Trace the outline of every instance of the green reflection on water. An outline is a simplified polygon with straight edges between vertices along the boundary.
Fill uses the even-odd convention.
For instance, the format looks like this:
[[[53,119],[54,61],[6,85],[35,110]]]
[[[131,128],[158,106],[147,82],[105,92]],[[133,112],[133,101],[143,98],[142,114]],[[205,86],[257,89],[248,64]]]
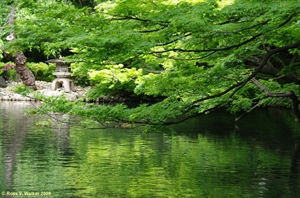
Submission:
[[[259,125],[250,128],[246,117],[244,123],[240,123],[240,131],[235,131],[232,125],[232,118],[225,114],[221,114],[197,118],[173,127],[179,134],[173,135],[158,133],[152,133],[144,135],[134,130],[88,130],[74,126],[58,126],[54,121],[51,128],[37,126],[35,123],[46,118],[17,116],[21,114],[10,109],[9,113],[1,118],[2,130],[0,134],[1,140],[0,155],[1,191],[48,191],[52,193],[51,197],[216,197],[293,197],[299,193],[299,174],[291,174],[291,155],[293,148],[291,138],[293,129],[289,129],[281,125],[274,127],[278,120],[273,121],[268,125],[258,121],[266,118],[263,111],[258,114],[256,122],[254,118],[250,119]],[[272,129],[266,132],[270,139],[268,143],[264,135],[260,136],[258,131]],[[282,135],[282,126],[285,130],[286,135]],[[17,126],[16,123],[24,123]],[[215,120],[217,115],[219,121]],[[13,168],[9,169],[10,164]]]

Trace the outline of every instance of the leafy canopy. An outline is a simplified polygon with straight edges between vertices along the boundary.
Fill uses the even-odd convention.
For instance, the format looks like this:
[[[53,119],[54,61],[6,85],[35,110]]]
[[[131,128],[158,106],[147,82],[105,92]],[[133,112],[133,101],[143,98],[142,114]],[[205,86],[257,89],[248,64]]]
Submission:
[[[66,105],[67,109],[61,107],[53,101],[44,104],[47,111],[59,111],[75,114],[94,119],[102,123],[106,120],[110,120],[114,124],[118,121],[156,123],[173,123],[174,119],[206,112],[222,107],[234,113],[241,111],[250,111],[254,105],[261,105],[280,104],[289,105],[284,98],[268,99],[259,88],[248,82],[252,77],[259,76],[264,65],[259,64],[266,60],[268,65],[278,72],[270,73],[259,81],[272,91],[279,92],[293,89],[297,95],[298,86],[295,81],[277,81],[281,70],[286,71],[283,75],[288,76],[291,65],[297,65],[299,61],[296,57],[299,52],[299,10],[300,5],[297,0],[286,1],[282,0],[268,1],[250,0],[246,2],[242,0],[151,0],[147,1],[129,0],[95,1],[95,7],[79,7],[68,1],[60,1],[44,0],[34,1],[24,0],[19,3],[14,30],[18,38],[10,42],[4,42],[7,49],[16,49],[20,50],[35,49],[48,56],[60,56],[69,51],[65,58],[74,61],[72,65],[73,75],[84,76],[92,82],[95,88],[87,95],[93,99],[108,94],[117,95],[125,92],[142,96],[156,96],[165,97],[163,101],[152,105],[143,104],[136,108],[130,109],[124,105],[108,106],[92,106],[87,109],[84,103],[77,102]],[[11,27],[5,26],[4,33],[8,33]],[[279,56],[277,52],[284,52],[284,56]],[[292,74],[297,78],[297,73]]]

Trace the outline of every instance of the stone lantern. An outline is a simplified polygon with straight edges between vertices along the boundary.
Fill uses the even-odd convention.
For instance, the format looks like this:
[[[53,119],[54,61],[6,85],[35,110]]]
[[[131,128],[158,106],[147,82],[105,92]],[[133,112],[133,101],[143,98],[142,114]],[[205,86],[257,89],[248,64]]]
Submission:
[[[51,59],[45,62],[48,63],[55,63],[56,65],[56,71],[52,74],[55,75],[57,78],[52,82],[51,86],[51,90],[54,91],[58,90],[59,89],[64,90],[62,91],[70,93],[72,91],[74,91],[74,83],[68,78],[72,75],[71,74],[69,71],[69,64],[60,59]]]

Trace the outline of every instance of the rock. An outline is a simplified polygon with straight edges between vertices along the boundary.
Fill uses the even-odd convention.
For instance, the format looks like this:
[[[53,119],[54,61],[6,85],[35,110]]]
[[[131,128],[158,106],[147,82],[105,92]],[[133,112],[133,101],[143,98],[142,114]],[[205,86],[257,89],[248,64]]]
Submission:
[[[38,89],[39,90],[50,90],[51,86],[51,82],[37,81],[35,82]]]
[[[63,92],[55,91],[51,91],[45,90],[47,91],[40,92],[42,93],[46,96],[52,97],[55,96],[59,96],[64,94],[66,96],[67,100],[71,101],[75,101],[73,100],[77,99],[76,95]]]
[[[2,99],[5,100],[9,100],[11,98],[8,96],[3,96]]]
[[[0,77],[0,87],[5,88],[8,86],[4,78],[2,77]]]

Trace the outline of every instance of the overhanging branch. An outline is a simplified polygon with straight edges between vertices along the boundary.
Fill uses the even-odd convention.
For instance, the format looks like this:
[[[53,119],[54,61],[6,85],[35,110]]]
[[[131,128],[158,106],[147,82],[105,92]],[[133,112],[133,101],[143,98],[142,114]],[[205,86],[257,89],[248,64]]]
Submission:
[[[254,78],[250,80],[250,81],[263,91],[267,97],[289,97],[294,94],[292,91],[282,92],[271,92],[263,85],[257,80]]]
[[[236,90],[232,93],[230,97],[231,97],[240,89],[245,85],[253,78],[258,74],[267,63],[270,57],[273,55],[282,51],[286,51],[287,50],[296,48],[300,46],[300,40],[292,44],[281,47],[268,51],[265,55],[259,66],[256,69],[248,78],[241,83]]]
[[[298,98],[293,91],[281,92],[271,92],[263,85],[257,80],[254,78],[253,77],[250,81],[254,84],[260,89],[264,92],[267,97],[286,97],[291,99],[292,101],[292,109],[295,116],[295,120],[296,122],[300,122],[300,112],[298,108],[299,102]]]
[[[254,40],[263,34],[261,33],[259,34],[258,34],[249,39],[242,42],[238,44],[222,48],[206,49],[195,49],[191,50],[176,48],[170,49],[159,51],[153,51],[150,53],[159,53],[174,52],[181,52],[192,53],[209,52],[214,52],[230,50],[230,49],[237,48],[250,42]]]
[[[252,73],[248,78],[243,81],[237,83],[231,86],[222,92],[196,100],[194,101],[188,109],[189,110],[193,108],[198,103],[207,100],[215,98],[220,97],[228,93],[233,90],[234,90],[229,97],[230,98],[239,90],[244,86],[252,79],[257,75],[267,62],[271,56],[277,53],[283,51],[287,51],[285,50],[296,48],[300,46],[300,40],[290,45],[288,45],[271,50],[264,56],[263,60],[257,69],[254,71]],[[295,96],[291,95],[290,97],[294,102],[295,98]],[[299,114],[299,119],[300,117],[300,112]],[[298,109],[299,108],[294,108],[294,109]],[[294,106],[297,104],[293,104]],[[296,113],[295,116],[297,113],[296,111]],[[298,103],[297,106],[298,107]]]

